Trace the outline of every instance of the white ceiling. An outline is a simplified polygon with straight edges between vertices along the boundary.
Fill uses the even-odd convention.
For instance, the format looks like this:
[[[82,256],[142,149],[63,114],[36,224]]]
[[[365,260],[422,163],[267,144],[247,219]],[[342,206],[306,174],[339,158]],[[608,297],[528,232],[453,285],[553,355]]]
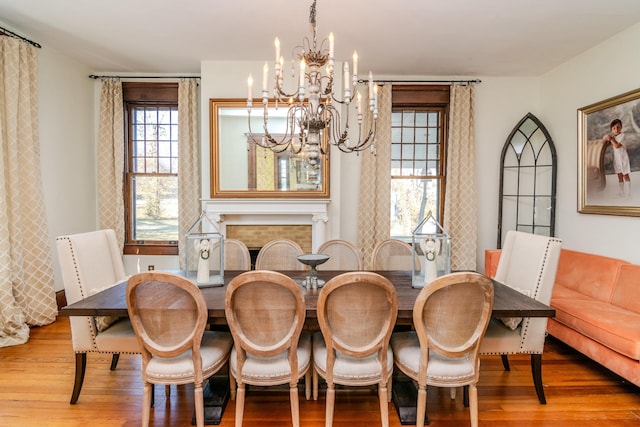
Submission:
[[[335,35],[335,56],[338,61],[349,59],[355,48],[359,53],[361,75],[371,69],[377,76],[535,76],[540,75],[640,21],[640,0],[317,0],[317,36],[323,40],[331,30]],[[310,34],[308,21],[310,0],[0,0],[0,25],[86,64],[96,73],[180,73],[199,74],[202,60],[272,60],[274,55],[273,39],[279,35],[285,60],[292,58],[290,51]]]

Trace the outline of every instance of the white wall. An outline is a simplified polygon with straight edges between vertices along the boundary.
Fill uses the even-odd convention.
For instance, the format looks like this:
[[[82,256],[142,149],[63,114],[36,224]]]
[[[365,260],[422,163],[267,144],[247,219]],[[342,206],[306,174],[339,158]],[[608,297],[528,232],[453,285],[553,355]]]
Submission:
[[[42,175],[48,224],[49,240],[52,251],[55,283],[55,290],[63,289],[55,248],[55,237],[62,235],[95,230],[97,222],[96,208],[94,122],[94,83],[88,76],[91,71],[84,66],[46,47],[38,50],[39,105],[40,137]]]
[[[578,165],[577,110],[583,107],[632,90],[640,88],[640,57],[637,52],[640,41],[640,23],[565,63],[541,78],[541,115],[537,117],[544,122],[555,141],[559,162],[557,196],[557,235],[563,239],[563,247],[605,255],[640,263],[637,238],[640,234],[640,218],[607,215],[582,214],[577,212],[577,169]],[[632,183],[632,191],[640,191],[640,183]]]

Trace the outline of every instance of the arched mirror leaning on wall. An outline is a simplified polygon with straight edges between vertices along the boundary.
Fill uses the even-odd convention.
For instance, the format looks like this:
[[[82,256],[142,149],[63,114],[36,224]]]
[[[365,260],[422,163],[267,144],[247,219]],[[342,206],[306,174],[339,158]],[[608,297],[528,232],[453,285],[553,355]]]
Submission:
[[[502,248],[502,236],[506,236],[507,230],[515,230],[549,236],[555,236],[556,168],[556,151],[552,139],[543,124],[533,114],[529,113],[522,118],[509,135],[502,150],[501,159],[498,231],[497,248]]]
[[[297,154],[288,149],[277,153],[253,143],[249,131],[247,102],[243,99],[210,99],[211,198],[329,198],[329,154],[321,155],[317,165],[310,165],[303,151]],[[276,107],[275,103],[271,103],[268,110],[270,131],[275,139],[279,121],[283,134],[286,128],[287,112],[286,106]],[[251,114],[251,129],[255,138],[260,138],[263,127],[262,108],[253,108],[261,111]],[[326,136],[322,135],[323,145],[327,147]],[[261,100],[257,100],[254,105],[262,105]]]

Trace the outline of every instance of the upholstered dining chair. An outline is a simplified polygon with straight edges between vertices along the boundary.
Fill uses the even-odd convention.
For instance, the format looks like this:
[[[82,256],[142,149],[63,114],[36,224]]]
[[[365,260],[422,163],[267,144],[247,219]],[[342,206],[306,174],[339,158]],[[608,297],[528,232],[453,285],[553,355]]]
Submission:
[[[313,397],[317,400],[319,375],[327,382],[325,426],[332,427],[335,401],[335,385],[354,386],[366,386],[377,385],[379,400],[382,426],[389,426],[388,405],[391,394],[391,380],[393,369],[393,357],[389,341],[397,316],[397,298],[395,288],[389,280],[374,272],[348,272],[336,276],[328,281],[320,291],[317,304],[317,317],[321,331],[313,335]]]
[[[412,261],[413,251],[410,245],[403,241],[395,239],[387,239],[377,243],[373,250],[371,258],[370,267],[371,270],[411,270],[413,267]]]
[[[330,257],[328,261],[322,264],[317,267],[318,270],[340,270],[351,271],[362,270],[363,268],[362,256],[359,250],[350,242],[343,240],[336,239],[327,241],[320,245],[316,253],[329,255]]]
[[[289,384],[292,421],[293,427],[300,427],[299,416],[298,382],[304,375],[306,380],[305,395],[309,400],[311,392],[311,335],[307,332],[302,332],[306,311],[302,287],[291,278],[278,272],[261,270],[242,273],[231,280],[227,288],[225,298],[225,314],[234,342],[230,360],[231,397],[236,400],[235,427],[242,427],[246,389],[246,384],[258,386],[268,386]]]
[[[196,284],[185,278],[171,273],[157,272],[146,272],[133,275],[127,282],[126,298],[129,315],[142,351],[142,378],[144,383],[142,413],[142,427],[149,426],[150,410],[153,384],[194,384],[194,394],[196,425],[200,427],[204,425],[203,382],[222,368],[228,360],[232,345],[231,335],[227,332],[205,331],[208,315],[207,305],[201,292]]]
[[[472,427],[478,427],[478,402],[476,385],[479,379],[479,345],[485,333],[491,314],[493,303],[493,286],[491,280],[481,274],[469,272],[461,272],[440,276],[422,289],[414,304],[413,319],[415,331],[397,332],[392,335],[391,342],[395,364],[403,373],[418,383],[418,396],[416,418],[416,426],[423,427],[426,413],[427,386],[450,387],[469,386],[470,419]]]
[[[223,257],[224,261],[224,270],[228,270],[247,271],[251,269],[251,257],[250,252],[246,245],[241,240],[233,239],[225,239],[223,244],[224,248],[224,253]],[[213,259],[218,259],[219,255],[219,245],[214,245],[211,251],[210,258]]]
[[[550,301],[560,256],[562,240],[555,238],[511,230],[507,232],[494,279],[523,293],[538,301],[548,305]],[[508,318],[491,320],[480,348],[480,355],[501,355],[505,370],[509,370],[508,354],[530,354],[532,374],[537,395],[541,405],[546,403],[542,381],[542,357],[546,335],[547,318]]]
[[[298,255],[305,254],[299,244],[289,239],[276,239],[265,244],[260,250],[256,259],[255,270],[278,270],[282,271],[291,270],[305,270],[306,266],[297,260]]]
[[[67,303],[72,304],[119,283],[127,279],[122,258],[114,231],[110,229],[101,230],[56,237],[56,247]],[[75,353],[75,377],[70,403],[75,404],[79,397],[83,384],[86,370],[87,352],[112,354],[111,371],[116,369],[120,354],[137,354],[141,351],[133,329],[129,320],[106,316],[72,316],[70,321],[73,349]]]

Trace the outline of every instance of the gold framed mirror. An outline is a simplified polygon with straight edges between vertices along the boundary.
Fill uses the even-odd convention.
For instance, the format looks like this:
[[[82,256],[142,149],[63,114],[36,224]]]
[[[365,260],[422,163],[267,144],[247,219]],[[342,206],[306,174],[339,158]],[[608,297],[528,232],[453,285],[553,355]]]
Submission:
[[[248,110],[245,99],[211,99],[210,100],[210,144],[211,162],[210,185],[212,198],[329,198],[329,155],[320,155],[320,163],[312,170],[302,153],[295,154],[288,150],[277,153],[253,143],[249,134]],[[268,107],[270,133],[277,138],[276,132],[285,133],[287,106],[276,108],[275,103],[270,103]],[[251,129],[255,138],[261,138],[263,127],[263,110],[261,100],[255,100],[251,118]]]

